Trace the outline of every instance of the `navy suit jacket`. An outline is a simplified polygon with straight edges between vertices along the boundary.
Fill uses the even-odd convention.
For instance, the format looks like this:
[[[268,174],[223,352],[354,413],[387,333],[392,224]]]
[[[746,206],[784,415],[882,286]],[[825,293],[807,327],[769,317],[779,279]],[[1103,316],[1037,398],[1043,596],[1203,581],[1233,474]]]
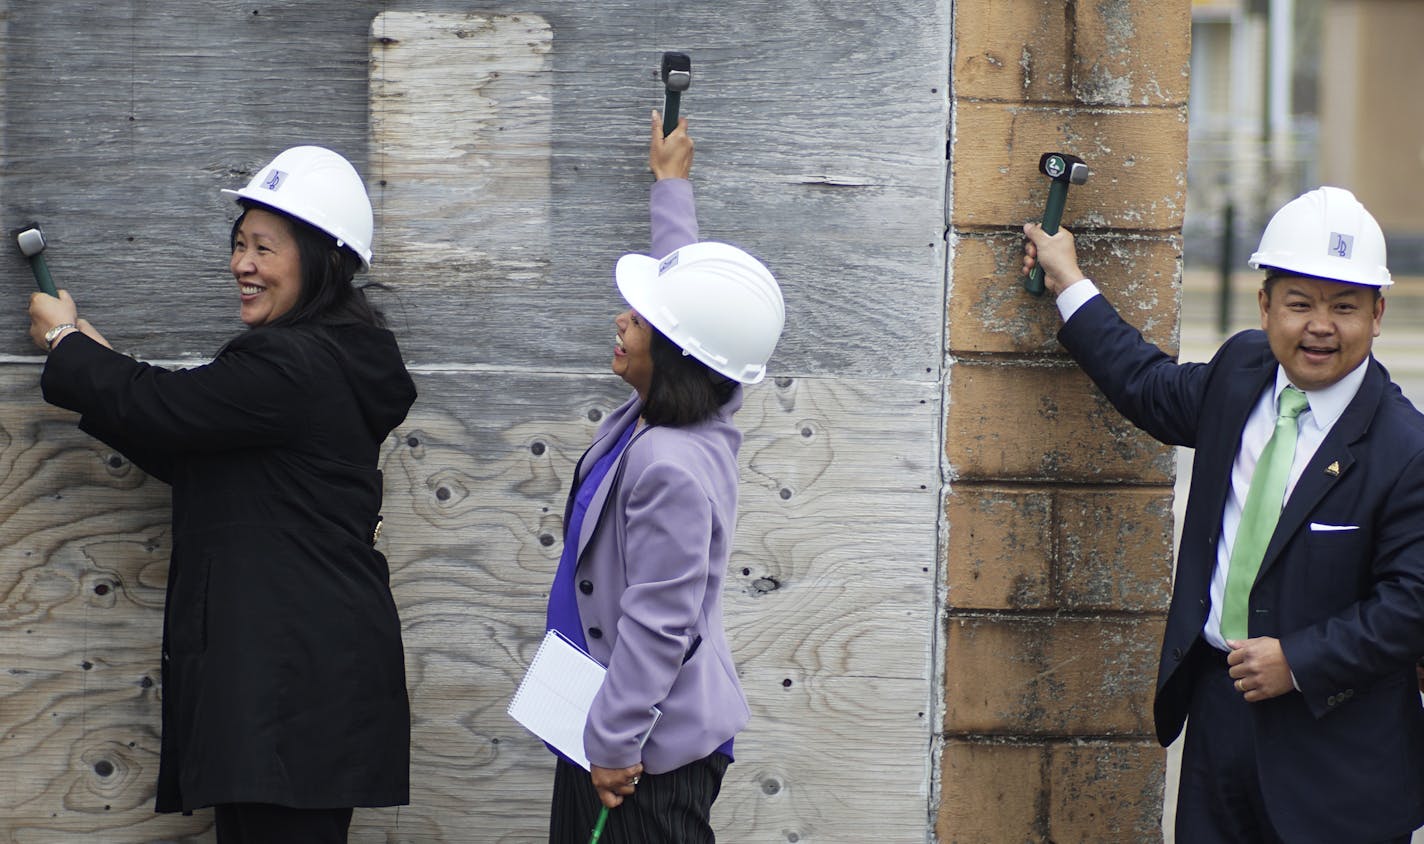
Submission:
[[[1252,704],[1261,787],[1274,825],[1287,841],[1375,841],[1404,834],[1424,823],[1424,714],[1413,665],[1424,649],[1424,418],[1393,384],[1383,366],[1371,359],[1361,388],[1314,454],[1286,503],[1250,596],[1249,636],[1278,638],[1300,691]],[[1181,669],[1207,618],[1210,586],[1232,467],[1249,412],[1276,375],[1277,365],[1263,331],[1245,331],[1229,339],[1209,363],[1178,364],[1129,326],[1101,295],[1084,304],[1061,329],[1060,340],[1123,416],[1161,442],[1195,448],[1192,476],[1157,681],[1154,715],[1158,741],[1169,745],[1182,730],[1192,691],[1193,671]]]

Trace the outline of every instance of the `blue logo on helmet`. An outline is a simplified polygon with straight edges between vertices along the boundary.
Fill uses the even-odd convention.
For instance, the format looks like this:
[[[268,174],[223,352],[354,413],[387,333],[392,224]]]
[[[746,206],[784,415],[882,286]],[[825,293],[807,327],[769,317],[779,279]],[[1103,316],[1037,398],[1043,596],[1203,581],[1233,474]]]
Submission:
[[[285,172],[274,168],[268,171],[267,177],[262,181],[262,187],[268,190],[274,191],[278,190],[287,175]]]

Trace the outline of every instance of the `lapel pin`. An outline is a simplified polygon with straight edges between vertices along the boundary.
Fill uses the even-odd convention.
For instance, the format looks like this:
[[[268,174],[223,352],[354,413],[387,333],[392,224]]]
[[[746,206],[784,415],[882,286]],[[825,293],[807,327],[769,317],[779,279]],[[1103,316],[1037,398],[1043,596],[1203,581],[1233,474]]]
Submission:
[[[1337,460],[1326,467],[1325,472],[1328,476],[1335,477],[1340,474],[1340,466]]]

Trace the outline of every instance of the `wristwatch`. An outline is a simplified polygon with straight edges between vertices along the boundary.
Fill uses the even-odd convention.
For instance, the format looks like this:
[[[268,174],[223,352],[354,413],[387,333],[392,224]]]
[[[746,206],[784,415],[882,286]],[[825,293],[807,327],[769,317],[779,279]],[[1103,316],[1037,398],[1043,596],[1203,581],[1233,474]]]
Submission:
[[[45,342],[48,348],[52,350],[54,343],[62,333],[73,328],[77,330],[77,326],[73,323],[61,323],[48,330],[44,335]]]

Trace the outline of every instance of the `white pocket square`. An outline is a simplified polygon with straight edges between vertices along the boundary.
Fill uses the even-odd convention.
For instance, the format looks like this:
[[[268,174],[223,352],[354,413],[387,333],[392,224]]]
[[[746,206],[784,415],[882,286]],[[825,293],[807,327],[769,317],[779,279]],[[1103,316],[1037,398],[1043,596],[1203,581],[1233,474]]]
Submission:
[[[1337,525],[1313,522],[1309,526],[1311,531],[1318,532],[1330,532],[1353,531],[1360,529],[1358,525]]]

